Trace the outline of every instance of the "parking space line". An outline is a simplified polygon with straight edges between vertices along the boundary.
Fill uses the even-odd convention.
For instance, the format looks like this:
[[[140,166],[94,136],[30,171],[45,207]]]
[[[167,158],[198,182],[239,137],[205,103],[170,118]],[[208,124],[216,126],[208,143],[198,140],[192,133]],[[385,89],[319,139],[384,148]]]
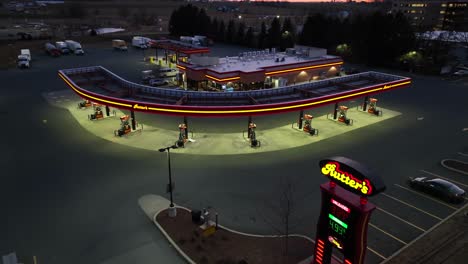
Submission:
[[[407,243],[398,238],[387,232],[379,228],[373,224],[371,223],[369,223],[369,227],[370,226],[385,234],[390,237],[405,245],[407,244]]]
[[[393,197],[384,193],[381,194],[383,195],[394,200],[406,205],[417,210],[434,218],[440,220],[442,220],[442,218],[436,216],[421,209],[405,202],[399,199]]]
[[[384,260],[388,259],[381,254],[369,247],[367,247],[367,249]]]
[[[399,220],[419,230],[423,232],[427,231],[426,230],[420,227],[415,225],[410,222],[399,217],[385,210],[378,207],[377,206],[377,210],[379,210]]]
[[[434,173],[429,172],[424,170],[420,170],[420,171],[430,175],[438,177],[452,182],[463,186],[466,187],[468,187],[468,184],[464,184],[454,180],[444,177]]]
[[[454,210],[455,210],[459,209],[448,204],[433,198],[429,196],[415,191],[410,189],[397,184],[393,184],[396,186],[408,191],[416,194],[429,199],[440,204],[450,208]]]

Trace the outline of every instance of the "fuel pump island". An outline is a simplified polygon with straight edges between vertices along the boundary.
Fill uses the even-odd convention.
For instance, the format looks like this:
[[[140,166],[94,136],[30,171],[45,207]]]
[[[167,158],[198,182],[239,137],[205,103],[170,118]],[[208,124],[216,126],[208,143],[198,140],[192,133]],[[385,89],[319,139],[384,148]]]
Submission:
[[[330,264],[333,250],[340,250],[344,258],[342,263],[346,264],[360,264],[364,263],[365,254],[367,246],[367,229],[371,214],[375,210],[376,206],[368,202],[367,198],[385,190],[385,186],[382,180],[361,164],[353,160],[343,157],[333,157],[319,161],[319,165],[321,169],[321,173],[331,181],[320,185],[322,195],[321,210],[317,226],[316,241],[312,264]]]

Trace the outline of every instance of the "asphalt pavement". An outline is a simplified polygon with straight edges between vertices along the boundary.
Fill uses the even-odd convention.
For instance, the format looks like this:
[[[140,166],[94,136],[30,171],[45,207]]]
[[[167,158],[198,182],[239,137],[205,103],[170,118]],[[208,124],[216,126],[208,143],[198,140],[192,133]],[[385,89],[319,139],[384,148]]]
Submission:
[[[138,205],[138,198],[147,193],[164,195],[167,181],[167,162],[165,153],[127,147],[98,138],[80,125],[67,110],[54,107],[46,102],[41,94],[66,89],[65,85],[57,76],[57,69],[96,65],[102,65],[127,79],[138,81],[140,71],[149,67],[144,63],[142,51],[130,49],[129,53],[118,53],[108,49],[85,48],[88,54],[82,57],[70,56],[51,58],[41,54],[33,54],[33,68],[29,70],[13,69],[1,72],[0,107],[2,126],[1,180],[0,205],[3,214],[0,220],[0,254],[15,251],[28,264],[34,255],[43,263],[116,263],[140,256],[141,262],[154,258],[155,263],[183,263],[153,226]],[[290,231],[314,238],[320,202],[319,184],[327,181],[318,171],[318,161],[327,156],[342,155],[364,163],[380,174],[387,186],[386,192],[370,200],[379,207],[371,218],[368,235],[368,249],[366,263],[379,263],[464,205],[449,205],[404,189],[407,177],[431,173],[460,183],[468,191],[468,179],[440,166],[440,160],[450,158],[467,161],[467,157],[458,153],[466,153],[468,133],[461,130],[468,127],[466,101],[468,90],[466,83],[443,80],[438,77],[413,76],[413,87],[388,92],[377,96],[380,106],[401,112],[397,117],[312,144],[279,151],[242,155],[224,155],[201,156],[172,153],[173,176],[176,186],[174,199],[179,205],[191,208],[213,207],[218,211],[221,224],[246,233],[271,234],[273,229],[265,220],[277,219],[277,214],[268,209],[278,202],[277,192],[281,190],[280,180],[283,176],[293,178],[299,198],[296,203],[297,226]],[[245,119],[190,119],[194,126],[202,127],[208,131],[232,131],[246,124]],[[297,114],[284,114],[258,118],[256,123],[269,128],[291,123]],[[174,129],[180,118],[159,116],[145,117],[143,121],[167,129]],[[316,116],[330,112],[332,105],[308,111]],[[351,106],[361,102],[345,102]],[[232,56],[239,52],[232,49]]]

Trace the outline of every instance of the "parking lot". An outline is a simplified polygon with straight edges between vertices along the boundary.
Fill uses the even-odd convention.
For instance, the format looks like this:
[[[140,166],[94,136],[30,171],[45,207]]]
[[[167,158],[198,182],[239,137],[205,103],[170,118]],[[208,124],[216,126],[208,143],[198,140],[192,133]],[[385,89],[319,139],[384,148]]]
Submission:
[[[368,242],[369,256],[368,263],[376,263],[385,259],[423,233],[467,204],[465,202],[458,204],[448,203],[440,199],[410,188],[406,182],[402,182],[387,185],[387,189],[382,195],[370,200],[378,206],[372,217],[369,225]],[[468,190],[468,180],[465,175],[453,172],[441,166],[439,162],[434,161],[434,165],[425,167],[413,173],[413,177],[431,177],[440,178],[454,183],[466,191]],[[453,158],[467,162],[467,158],[454,152]]]
[[[11,69],[0,73],[6,88],[1,91],[0,110],[5,113],[3,121],[16,131],[10,134],[0,164],[5,172],[4,184],[10,188],[1,194],[2,208],[9,212],[9,217],[2,219],[0,233],[7,235],[0,242],[0,252],[15,250],[24,255],[38,255],[41,262],[56,263],[71,263],[71,256],[78,263],[101,263],[116,256],[131,252],[142,245],[158,245],[159,251],[148,257],[158,257],[173,253],[138,207],[137,198],[149,193],[165,195],[167,176],[167,157],[156,152],[139,150],[111,143],[97,138],[78,125],[68,112],[48,105],[41,93],[68,89],[57,76],[57,69],[101,65],[130,81],[138,81],[142,71],[151,66],[143,60],[143,51],[130,49],[128,53],[113,52],[110,42],[108,48],[83,47],[87,55],[52,58],[44,54],[33,54],[32,68],[28,70]],[[385,181],[387,191],[370,200],[378,206],[371,218],[368,233],[368,249],[366,263],[379,263],[466,204],[453,205],[411,189],[405,184],[408,177],[428,176],[444,178],[468,191],[468,176],[448,170],[440,165],[440,160],[450,158],[468,162],[467,140],[467,109],[460,107],[466,103],[467,87],[463,82],[445,81],[438,77],[415,76],[413,87],[376,95],[381,106],[401,112],[401,116],[361,129],[305,146],[282,151],[232,156],[193,156],[173,153],[173,171],[177,186],[175,193],[175,203],[191,208],[199,208],[209,205],[217,209],[223,225],[245,232],[264,234],[272,234],[272,229],[264,223],[258,213],[268,198],[275,197],[276,184],[282,176],[301,176],[298,191],[309,195],[297,205],[300,215],[307,221],[293,231],[314,238],[320,203],[319,184],[327,181],[318,171],[318,161],[326,156],[343,155],[362,162],[378,172]],[[190,118],[191,125],[209,131],[243,131],[246,119],[216,119]],[[297,119],[297,113],[255,118],[259,129],[288,124]],[[180,118],[138,114],[140,122],[176,130]],[[227,55],[236,55],[241,48],[220,46],[213,49]],[[331,106],[306,111],[318,116],[330,112]],[[29,215],[38,215],[37,221],[30,222]],[[352,108],[361,102],[345,102]],[[165,259],[172,264],[177,255]],[[23,104],[34,110],[23,111]],[[43,237],[54,237],[46,242]]]

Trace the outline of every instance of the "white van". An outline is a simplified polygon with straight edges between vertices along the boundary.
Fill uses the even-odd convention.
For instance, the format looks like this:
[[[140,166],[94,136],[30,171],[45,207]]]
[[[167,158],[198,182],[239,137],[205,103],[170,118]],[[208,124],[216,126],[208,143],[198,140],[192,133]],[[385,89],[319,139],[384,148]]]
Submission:
[[[22,54],[18,55],[17,64],[19,68],[30,68],[31,54],[29,49],[21,49],[21,53]]]
[[[170,68],[160,68],[159,71],[159,76],[162,77],[176,77],[178,73],[178,70]]]

